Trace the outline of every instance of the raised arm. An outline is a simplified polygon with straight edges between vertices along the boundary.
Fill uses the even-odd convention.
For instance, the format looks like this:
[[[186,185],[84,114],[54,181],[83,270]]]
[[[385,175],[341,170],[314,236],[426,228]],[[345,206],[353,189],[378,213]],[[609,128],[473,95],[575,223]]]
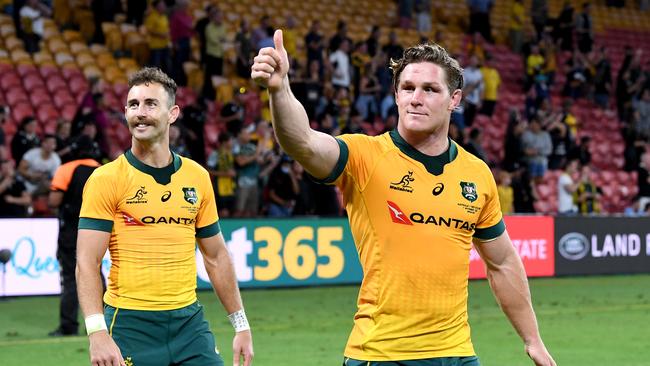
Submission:
[[[282,30],[276,30],[274,37],[275,48],[266,47],[261,49],[255,58],[252,68],[251,77],[261,86],[269,89],[273,127],[279,142],[284,151],[296,160],[313,176],[321,179],[327,177],[333,170],[339,157],[339,146],[335,139],[330,135],[310,129],[309,120],[304,108],[292,93],[288,77],[289,65],[288,56],[283,44]]]
[[[525,349],[527,353],[537,366],[556,366],[555,362],[547,350],[539,334],[537,321],[533,308],[526,274],[520,258],[516,252],[506,231],[493,241],[487,242],[475,241],[475,247],[486,264],[487,276],[493,293],[501,308],[525,344]]]
[[[243,306],[238,286],[234,268],[230,255],[226,247],[223,235],[220,233],[208,238],[197,238],[200,249],[203,255],[205,267],[211,283],[224,308],[233,322],[233,318],[245,318],[243,311]],[[237,331],[233,340],[233,364],[239,366],[241,357],[244,358],[244,366],[251,366],[253,355],[253,348],[252,337],[250,329]]]

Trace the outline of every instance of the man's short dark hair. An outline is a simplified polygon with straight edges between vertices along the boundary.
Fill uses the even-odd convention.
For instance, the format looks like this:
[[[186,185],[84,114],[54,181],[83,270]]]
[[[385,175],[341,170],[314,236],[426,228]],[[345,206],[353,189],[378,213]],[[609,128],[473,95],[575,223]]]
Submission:
[[[145,67],[132,75],[129,79],[128,85],[130,89],[135,86],[144,84],[147,85],[151,83],[157,83],[163,86],[168,95],[168,102],[169,108],[175,104],[175,94],[177,89],[177,85],[174,80],[158,68],[154,67]]]
[[[398,60],[390,59],[390,67],[393,72],[393,87],[397,92],[401,73],[407,65],[413,63],[430,62],[439,66],[445,71],[446,79],[450,95],[457,89],[462,89],[463,85],[463,70],[456,59],[450,56],[444,48],[434,43],[426,43],[411,47],[405,50],[401,59]]]

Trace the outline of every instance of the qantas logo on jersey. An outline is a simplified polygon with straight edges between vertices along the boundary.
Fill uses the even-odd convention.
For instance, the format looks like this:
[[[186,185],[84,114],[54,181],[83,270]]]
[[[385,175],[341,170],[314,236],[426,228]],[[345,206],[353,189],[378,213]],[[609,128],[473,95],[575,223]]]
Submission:
[[[395,202],[387,201],[390,216],[393,222],[396,223],[406,225],[414,225],[414,223],[421,224],[431,224],[437,226],[444,226],[451,228],[464,230],[472,232],[475,228],[476,224],[460,219],[438,216],[430,215],[418,212],[414,212],[407,215]]]
[[[404,212],[400,209],[398,205],[390,201],[387,201],[389,211],[392,221],[399,224],[409,225],[413,225],[413,223],[409,220]]]
[[[390,183],[390,189],[412,193],[413,189],[410,185],[410,183],[414,181],[413,175],[413,171],[408,171],[408,173],[402,177],[400,181],[396,183]]]
[[[122,213],[122,216],[124,220],[125,225],[128,226],[144,226],[144,224],[132,216],[127,213]]]
[[[140,204],[147,203],[147,200],[145,196],[147,192],[144,186],[141,186],[134,195],[134,196],[126,200],[126,204]]]
[[[192,225],[196,222],[194,218],[182,217],[160,217],[146,216],[141,219],[141,221],[146,224],[175,224]]]

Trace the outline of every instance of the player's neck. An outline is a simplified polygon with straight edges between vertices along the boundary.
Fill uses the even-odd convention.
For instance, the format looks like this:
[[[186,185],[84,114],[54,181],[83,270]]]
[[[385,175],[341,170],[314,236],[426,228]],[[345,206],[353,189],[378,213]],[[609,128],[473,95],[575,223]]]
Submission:
[[[171,163],[173,158],[168,144],[156,143],[150,145],[141,143],[134,140],[131,149],[131,151],[136,158],[143,163],[154,168],[162,168],[167,166]]]
[[[403,139],[411,146],[425,155],[433,156],[437,156],[445,152],[449,147],[449,140],[447,135],[447,131],[443,131],[432,133],[419,133],[402,130],[398,128],[398,132]]]

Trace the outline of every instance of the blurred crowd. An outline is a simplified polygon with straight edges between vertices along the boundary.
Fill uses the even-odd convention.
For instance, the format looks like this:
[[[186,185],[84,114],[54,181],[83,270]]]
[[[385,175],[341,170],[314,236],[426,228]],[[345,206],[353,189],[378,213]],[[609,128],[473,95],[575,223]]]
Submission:
[[[196,102],[183,107],[181,121],[171,126],[170,143],[175,152],[202,163],[213,177],[220,217],[236,217],[309,215],[332,216],[343,215],[343,201],[334,187],[315,184],[298,164],[283,153],[274,138],[265,91],[256,92],[248,81],[253,57],[261,47],[273,47],[273,32],[277,27],[284,30],[284,43],[292,63],[290,78],[295,95],[303,104],[314,129],[336,136],[343,133],[380,134],[395,128],[398,118],[388,60],[401,58],[404,47],[396,32],[372,25],[365,40],[349,34],[347,22],[339,20],[334,34],[324,34],[319,20],[312,21],[306,34],[299,33],[297,19],[289,15],[280,25],[264,14],[254,25],[244,18],[234,33],[224,24],[224,10],[216,4],[205,7],[204,18],[194,19],[188,9],[188,0],[144,1],[88,0],[86,5],[94,11],[96,24],[113,20],[117,13],[126,13],[126,21],[147,29],[150,64],[170,73],[181,87],[189,84],[184,64],[192,59],[190,43],[194,38],[200,45],[198,60],[204,75]],[[504,213],[535,213],[536,186],[544,180],[548,170],[558,171],[558,213],[599,213],[602,190],[594,184],[589,135],[581,132],[582,122],[572,109],[578,100],[589,100],[603,110],[614,110],[621,122],[625,145],[625,170],[638,172],[638,194],[625,212],[643,215],[650,211],[649,153],[650,131],[650,63],[644,63],[644,51],[626,45],[623,63],[615,76],[607,48],[598,43],[588,1],[576,8],[567,0],[556,19],[549,16],[547,0],[533,0],[527,9],[521,0],[512,1],[508,26],[508,43],[512,52],[521,56],[523,71],[519,85],[526,97],[523,105],[500,105],[499,96],[504,84],[490,49],[495,40],[490,23],[493,0],[467,0],[469,16],[463,47],[454,54],[464,68],[464,102],[452,115],[450,137],[494,168]],[[10,153],[3,153],[0,175],[0,216],[31,216],[36,198],[47,193],[50,179],[60,164],[74,158],[75,143],[83,134],[95,140],[97,157],[106,161],[112,158],[103,133],[114,113],[106,107],[102,96],[103,80],[91,80],[91,87],[73,121],[60,120],[55,135],[37,136],[34,118],[25,118],[9,142],[0,128],[0,142]],[[25,1],[0,1],[3,11],[13,15],[27,50],[37,52],[42,31],[39,19],[53,15],[49,1],[29,0]],[[422,42],[448,43],[444,32],[432,28],[432,1],[398,0],[395,27],[418,30]],[[498,109],[509,111],[501,161],[490,160],[484,148],[483,131],[475,122],[479,114],[492,119]],[[233,88],[231,99],[214,110],[209,107],[219,97],[216,79],[232,77],[245,81]],[[206,146],[204,128],[209,111],[217,112],[220,128],[216,146]],[[104,42],[101,26],[96,27],[93,42]],[[234,59],[227,59],[227,45],[234,47]],[[251,99],[262,102],[259,111],[251,107]],[[8,111],[2,107],[0,117],[3,124]],[[304,49],[297,48],[298,38],[304,38]],[[608,5],[619,6],[625,1],[608,1]],[[558,72],[564,72],[563,85],[558,82]],[[552,96],[561,95],[559,106]]]

